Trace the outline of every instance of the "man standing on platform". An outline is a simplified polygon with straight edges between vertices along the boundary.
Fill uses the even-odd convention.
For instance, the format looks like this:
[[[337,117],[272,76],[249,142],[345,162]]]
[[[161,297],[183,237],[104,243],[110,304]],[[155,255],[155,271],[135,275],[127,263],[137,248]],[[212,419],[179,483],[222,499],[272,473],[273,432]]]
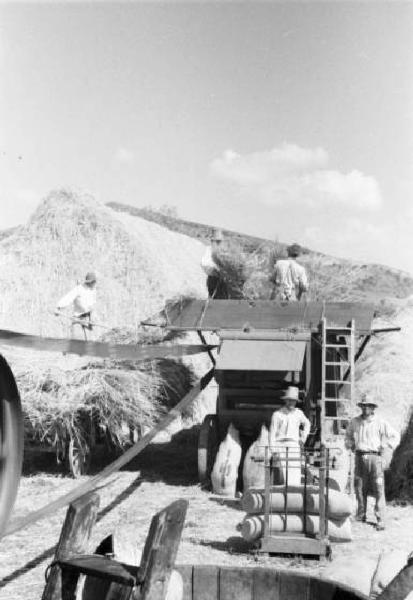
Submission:
[[[217,252],[223,243],[223,235],[220,229],[215,231],[211,238],[211,245],[207,247],[201,260],[201,266],[207,276],[207,282],[208,296],[211,298],[220,299],[224,299],[228,298],[228,290],[224,279],[221,275],[219,267],[214,258],[214,252]]]
[[[354,483],[357,502],[357,511],[356,520],[366,522],[367,498],[371,494],[375,499],[375,514],[377,522],[376,529],[380,531],[384,529],[385,492],[384,485],[383,451],[387,446],[393,449],[400,443],[400,436],[386,421],[375,414],[377,404],[364,394],[358,405],[363,413],[351,420],[347,428],[346,437],[346,447],[355,452],[355,460]]]
[[[284,406],[280,409],[274,412],[272,417],[269,434],[269,442],[271,451],[276,455],[276,460],[281,461],[284,480],[288,470],[288,481],[289,485],[301,485],[301,447],[304,446],[310,431],[310,422],[301,409],[297,409],[296,405],[299,400],[299,388],[290,385],[282,397],[284,401]],[[274,481],[274,483],[285,483],[285,481]]]

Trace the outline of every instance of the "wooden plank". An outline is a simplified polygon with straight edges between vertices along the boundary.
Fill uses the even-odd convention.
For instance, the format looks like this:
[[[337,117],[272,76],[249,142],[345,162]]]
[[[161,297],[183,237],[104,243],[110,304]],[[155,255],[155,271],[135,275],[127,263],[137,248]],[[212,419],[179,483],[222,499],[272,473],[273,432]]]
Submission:
[[[314,538],[307,537],[303,534],[286,534],[270,535],[261,539],[259,551],[263,553],[278,554],[310,555],[320,557],[326,554],[326,543]]]
[[[179,572],[183,580],[183,595],[182,600],[193,600],[193,572],[196,567],[194,567],[191,565],[175,565],[175,569]]]
[[[309,576],[297,573],[285,571],[280,571],[280,581],[279,585],[280,593],[280,600],[294,599],[295,600],[311,600],[310,591]]]
[[[253,600],[263,600],[267,599],[274,600],[285,600],[280,597],[279,578],[279,571],[267,568],[255,568],[253,576]]]
[[[95,522],[99,505],[99,496],[96,494],[88,494],[70,505],[67,512],[53,562],[67,558],[71,555],[85,553],[88,549],[90,535]],[[42,595],[42,600],[62,600],[62,581],[60,568],[56,565],[51,567],[48,579]]]
[[[252,570],[243,568],[229,568],[221,567],[219,575],[219,600],[253,600],[254,579]]]
[[[139,576],[142,583],[141,600],[164,600],[167,592],[170,577],[175,561],[183,529],[188,503],[184,500],[178,500],[157,514],[152,520],[142,556]]]
[[[207,566],[201,565],[199,566],[194,566],[193,577],[193,596],[194,600],[220,600],[219,589],[219,566]]]
[[[244,300],[211,300],[208,304],[202,323],[202,330],[233,329],[241,329],[246,322],[256,329],[309,328],[316,330],[320,322],[323,312],[323,304],[319,302],[293,302],[283,305],[273,301],[258,300],[252,304]],[[371,324],[374,313],[374,309],[371,305],[358,303],[344,302],[340,303],[325,303],[325,315],[329,324],[333,326],[346,327],[351,319],[355,319],[357,332],[368,333],[371,328]],[[169,328],[200,329],[200,316],[205,305],[204,301],[194,300],[183,308],[182,313],[174,315]]]
[[[413,589],[413,560],[410,560],[407,566],[403,568],[389,584],[379,597],[378,600],[404,600]]]

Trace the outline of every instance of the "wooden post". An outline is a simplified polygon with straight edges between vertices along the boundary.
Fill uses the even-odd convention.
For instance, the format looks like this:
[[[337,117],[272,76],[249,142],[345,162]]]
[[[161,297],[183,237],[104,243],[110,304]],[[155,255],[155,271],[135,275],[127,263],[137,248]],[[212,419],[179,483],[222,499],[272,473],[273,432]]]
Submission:
[[[265,460],[264,464],[265,472],[265,489],[264,512],[264,538],[270,537],[270,497],[272,481],[272,460],[273,454],[270,446],[265,446]]]
[[[72,555],[79,554],[84,554],[88,549],[89,538],[96,519],[99,506],[99,496],[94,493],[82,497],[69,505],[65,520],[55,554],[54,561],[65,559]],[[62,589],[62,582],[61,569],[57,565],[53,565],[50,570],[46,585],[43,592],[42,600],[63,600]]]
[[[137,597],[141,600],[164,600],[167,592],[170,576],[174,566],[184,524],[188,503],[184,500],[178,500],[156,515],[152,520],[148,536],[146,540],[139,571],[139,579],[142,583],[141,594]]]
[[[320,449],[320,457],[319,480],[319,538],[322,543],[324,543],[326,535],[326,521],[325,523],[326,515],[325,488],[326,476],[326,449],[323,444]]]

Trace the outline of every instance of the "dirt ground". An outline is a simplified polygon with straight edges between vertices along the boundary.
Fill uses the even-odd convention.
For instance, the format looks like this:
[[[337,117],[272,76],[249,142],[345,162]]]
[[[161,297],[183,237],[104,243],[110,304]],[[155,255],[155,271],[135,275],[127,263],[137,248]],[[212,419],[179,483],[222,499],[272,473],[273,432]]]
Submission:
[[[96,547],[105,536],[114,531],[142,548],[152,515],[174,500],[181,498],[189,500],[189,508],[177,562],[181,564],[197,563],[242,566],[264,565],[317,573],[321,573],[326,566],[315,561],[260,557],[253,555],[238,533],[236,527],[243,517],[236,500],[222,499],[202,490],[196,482],[196,454],[194,442],[196,431],[177,434],[171,443],[151,445],[139,458],[100,491],[100,513],[93,534],[92,547]],[[0,551],[0,599],[5,600],[39,600],[44,586],[44,571],[52,559],[54,546],[57,542],[65,513],[64,509],[49,518],[2,540]],[[381,550],[401,549],[412,551],[413,505],[387,507],[387,531],[377,532],[371,524],[353,524],[354,542],[333,546],[333,562],[345,557],[359,557],[361,565],[364,559],[377,558]],[[13,516],[23,516],[75,487],[78,482],[57,472],[51,463],[41,464],[31,461],[26,467]],[[99,470],[102,464],[96,464],[94,469]]]

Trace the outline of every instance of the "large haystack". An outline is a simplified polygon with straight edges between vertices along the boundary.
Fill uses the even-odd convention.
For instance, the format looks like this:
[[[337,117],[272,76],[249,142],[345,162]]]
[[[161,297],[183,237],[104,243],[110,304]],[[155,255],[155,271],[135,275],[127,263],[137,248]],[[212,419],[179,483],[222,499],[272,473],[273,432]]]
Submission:
[[[379,412],[400,432],[404,430],[407,425],[410,413],[413,406],[413,297],[406,302],[404,307],[399,310],[388,320],[382,319],[374,325],[380,327],[401,326],[401,332],[383,333],[373,338],[358,366],[358,373],[357,388],[360,393],[366,391],[373,392],[379,405]]]
[[[166,299],[182,294],[202,297],[206,295],[205,278],[199,264],[204,248],[201,243],[186,236],[172,232],[142,219],[114,211],[98,202],[91,195],[67,190],[60,190],[51,193],[41,204],[26,226],[0,241],[0,326],[44,334],[68,335],[68,324],[55,318],[52,313],[58,299],[81,279],[87,270],[95,270],[98,275],[98,302],[96,308],[96,319],[111,327],[136,327],[140,320],[162,308]]]

